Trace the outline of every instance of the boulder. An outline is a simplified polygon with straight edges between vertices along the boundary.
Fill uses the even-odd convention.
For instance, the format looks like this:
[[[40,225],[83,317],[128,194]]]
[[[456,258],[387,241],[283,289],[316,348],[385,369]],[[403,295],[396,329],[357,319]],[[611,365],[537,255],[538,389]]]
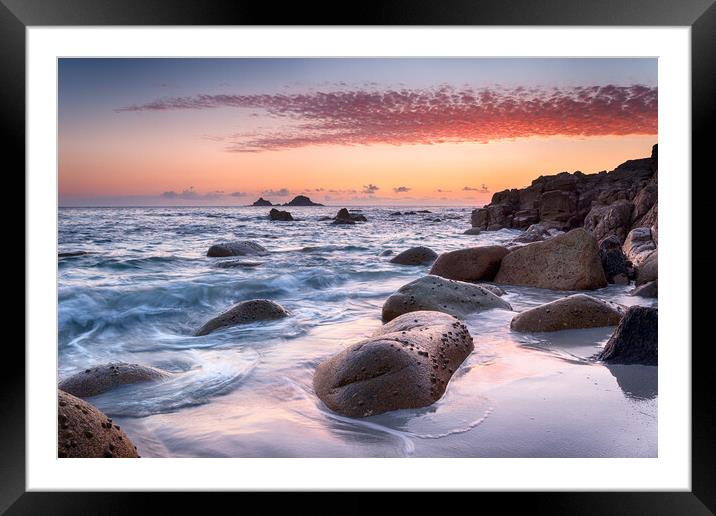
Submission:
[[[86,369],[63,380],[59,384],[60,389],[74,396],[83,398],[95,396],[123,385],[147,382],[157,382],[171,377],[170,373],[151,367],[121,362],[116,362]]]
[[[599,254],[606,278],[608,283],[622,283],[626,280],[627,284],[632,271],[622,250],[621,243],[619,239],[615,234],[601,241],[599,248]]]
[[[385,301],[382,310],[383,321],[389,321],[406,313],[426,310],[443,312],[462,319],[471,313],[496,308],[512,310],[511,305],[497,296],[489,289],[479,285],[446,279],[438,276],[430,275],[413,281],[401,287]]]
[[[607,285],[595,238],[581,227],[542,242],[535,242],[513,250],[503,258],[494,282],[500,284],[509,284],[530,286],[558,290],[590,290],[603,287]]]
[[[470,248],[444,253],[439,256],[430,270],[430,274],[441,276],[445,278],[463,281],[476,281],[480,280],[489,281],[493,280],[500,266],[501,260],[510,252],[507,248],[500,246],[484,246]]]
[[[58,458],[139,458],[136,447],[118,425],[114,424],[110,418],[89,403],[59,389],[58,392]]]
[[[481,233],[482,231],[482,229],[475,227],[473,227],[463,232],[463,234],[470,235],[477,235]]]
[[[632,215],[632,225],[647,226],[652,225],[649,223],[640,223],[646,214],[650,212],[657,201],[658,197],[658,186],[653,183],[647,185],[642,189],[638,193],[634,200],[634,209]]]
[[[599,241],[613,235],[617,236],[620,242],[624,241],[631,227],[633,206],[631,202],[624,200],[619,200],[607,206],[598,205],[593,206],[585,218],[584,223],[584,228],[592,234]]]
[[[625,364],[658,365],[658,309],[649,307],[633,306],[628,308],[622,320],[606,344],[603,350],[598,356],[600,360],[612,364]]]
[[[269,219],[273,221],[292,221],[294,220],[290,212],[286,211],[282,211],[274,208],[272,208],[269,213]]]
[[[349,417],[365,417],[394,410],[424,407],[432,404],[443,395],[450,379],[459,366],[473,350],[473,342],[467,327],[454,317],[438,312],[423,311],[403,315],[386,324],[371,337],[349,347],[320,364],[316,369],[313,380],[314,389],[317,395],[330,410]]]
[[[650,254],[639,266],[637,269],[635,284],[638,286],[654,281],[658,279],[658,250]]]
[[[624,309],[620,305],[602,300],[583,294],[576,294],[555,301],[538,306],[520,313],[513,318],[510,325],[511,329],[522,332],[549,332],[570,329],[601,327],[618,325],[624,314]]]
[[[658,298],[658,280],[654,280],[643,284],[635,288],[629,295],[642,297],[647,298]]]
[[[263,299],[258,299],[239,302],[226,311],[208,321],[195,332],[195,336],[201,336],[209,334],[218,329],[243,324],[247,324],[259,321],[274,320],[287,317],[289,314],[282,306],[272,301]]]
[[[437,257],[437,253],[431,249],[423,246],[418,246],[405,250],[390,260],[389,262],[404,265],[422,265],[434,262]]]
[[[207,256],[212,257],[242,256],[245,255],[262,255],[267,254],[268,251],[261,245],[251,241],[236,241],[234,242],[218,243],[211,246],[207,252]]]
[[[656,250],[656,245],[653,239],[650,228],[644,227],[639,227],[631,230],[627,236],[622,247],[626,257],[635,267],[638,267],[650,254]]]

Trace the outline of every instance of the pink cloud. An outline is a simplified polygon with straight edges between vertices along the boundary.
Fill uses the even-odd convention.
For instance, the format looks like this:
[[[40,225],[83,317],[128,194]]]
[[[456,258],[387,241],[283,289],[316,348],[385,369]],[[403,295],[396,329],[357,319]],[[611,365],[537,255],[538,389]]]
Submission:
[[[227,150],[234,152],[256,152],[296,148],[317,145],[430,145],[442,143],[486,143],[490,141],[536,136],[541,137],[556,136],[579,137],[657,133],[657,88],[639,85],[625,86],[608,85],[565,88],[505,88],[459,89],[447,86],[430,89],[408,89],[377,91],[354,90],[298,94],[246,95],[205,95],[165,98],[145,104],[128,106],[115,110],[120,112],[231,108],[261,110],[270,116],[290,122],[290,126],[273,132],[237,134],[212,138],[228,143]]]

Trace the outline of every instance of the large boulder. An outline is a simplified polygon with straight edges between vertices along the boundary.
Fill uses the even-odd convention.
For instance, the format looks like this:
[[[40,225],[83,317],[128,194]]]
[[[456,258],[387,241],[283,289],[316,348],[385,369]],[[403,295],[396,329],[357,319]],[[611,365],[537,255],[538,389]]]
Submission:
[[[624,317],[606,344],[602,352],[598,355],[599,359],[611,364],[627,364],[658,365],[658,310],[654,308],[637,306],[633,306],[627,309]]]
[[[658,279],[658,250],[650,254],[639,266],[637,269],[635,284],[638,286],[654,281]]]
[[[355,224],[355,222],[366,222],[367,218],[361,214],[352,214],[347,208],[341,208],[337,214],[334,219],[334,224]]]
[[[235,241],[233,242],[218,243],[211,246],[207,252],[207,256],[212,257],[242,256],[245,255],[263,255],[267,253],[267,250],[259,244],[251,241]]]
[[[364,417],[398,409],[417,408],[431,405],[442,396],[452,375],[473,349],[473,341],[467,327],[454,317],[440,312],[423,311],[403,315],[386,324],[371,337],[349,347],[320,364],[315,371],[313,384],[316,394],[330,410],[349,417]]]
[[[445,278],[463,281],[476,281],[480,280],[489,281],[493,280],[503,258],[510,252],[507,248],[500,246],[485,246],[470,248],[444,253],[439,256],[430,270],[430,274],[441,276]]]
[[[620,200],[607,206],[595,205],[586,216],[584,222],[584,226],[586,230],[593,234],[596,239],[600,241],[612,235],[617,236],[622,243],[627,235],[631,226],[633,206],[631,202],[624,200]]]
[[[570,329],[601,327],[618,325],[624,314],[624,310],[620,305],[602,300],[583,294],[575,294],[522,312],[514,317],[511,322],[510,327],[514,330],[522,332],[549,332]]]
[[[156,382],[169,378],[171,374],[156,368],[135,364],[117,362],[86,369],[63,380],[59,384],[60,389],[75,396],[84,398],[94,396],[124,385],[148,382]]]
[[[405,250],[390,260],[390,262],[402,265],[422,265],[434,262],[438,255],[436,252],[429,248],[422,246],[418,246]]]
[[[612,235],[602,241],[599,246],[599,254],[607,281],[611,283],[628,284],[632,271],[623,252],[619,238],[615,235]]]
[[[653,239],[651,229],[647,227],[639,227],[631,230],[628,234],[623,244],[622,248],[627,260],[637,267],[651,254],[655,251],[657,247]]]
[[[478,285],[445,279],[438,276],[430,275],[418,279],[403,286],[386,300],[382,309],[382,315],[383,321],[389,321],[406,313],[426,310],[444,312],[456,317],[463,318],[471,313],[494,308],[512,310],[511,305],[499,297],[489,289]]]
[[[239,302],[226,311],[208,321],[195,332],[195,336],[201,336],[206,335],[221,328],[267,320],[274,320],[287,317],[289,314],[282,306],[272,301],[264,299],[258,299]]]
[[[275,208],[272,208],[269,213],[269,219],[273,221],[292,221],[294,220],[290,212],[286,211],[279,210]]]
[[[514,250],[504,257],[495,279],[495,283],[520,285],[559,290],[590,290],[603,287],[607,285],[595,238],[582,228],[578,228],[545,241],[532,243]]]
[[[136,447],[118,425],[114,424],[110,418],[89,403],[61,390],[58,390],[58,458],[139,458]]]

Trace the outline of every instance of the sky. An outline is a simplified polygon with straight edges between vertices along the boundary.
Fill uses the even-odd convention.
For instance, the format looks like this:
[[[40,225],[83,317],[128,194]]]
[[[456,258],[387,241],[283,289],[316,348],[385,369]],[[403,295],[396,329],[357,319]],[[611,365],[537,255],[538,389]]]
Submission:
[[[59,206],[246,205],[261,197],[281,204],[300,194],[327,205],[484,205],[496,191],[527,186],[540,175],[579,170],[586,173],[610,170],[625,160],[648,156],[657,140],[657,59],[628,58],[277,58],[127,59],[64,58],[59,60]]]

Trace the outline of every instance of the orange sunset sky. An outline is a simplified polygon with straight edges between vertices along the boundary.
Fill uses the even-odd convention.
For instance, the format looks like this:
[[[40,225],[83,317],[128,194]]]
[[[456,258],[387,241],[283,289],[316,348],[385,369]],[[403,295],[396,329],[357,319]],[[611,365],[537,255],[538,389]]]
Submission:
[[[59,206],[186,205],[248,205],[260,196],[280,204],[301,193],[328,205],[483,205],[496,190],[526,186],[538,175],[580,170],[586,173],[609,170],[627,159],[648,156],[657,138],[657,63],[655,59],[429,59],[61,59],[59,66]]]

